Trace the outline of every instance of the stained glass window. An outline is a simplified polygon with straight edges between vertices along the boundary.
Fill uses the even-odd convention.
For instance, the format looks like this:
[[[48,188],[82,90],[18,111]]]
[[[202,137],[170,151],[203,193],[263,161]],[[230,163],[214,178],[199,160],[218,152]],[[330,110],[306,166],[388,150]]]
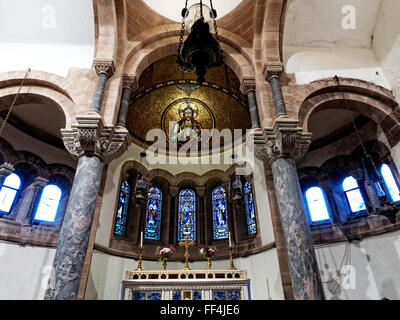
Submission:
[[[349,176],[350,177],[345,178],[342,184],[345,193],[352,212],[354,213],[366,210],[366,206],[364,200],[362,196],[357,182],[353,177]]]
[[[178,219],[178,241],[184,241],[187,235],[190,241],[194,241],[196,238],[196,199],[195,192],[190,189],[185,189],[179,192],[179,196]]]
[[[258,231],[257,230],[255,213],[253,197],[252,186],[250,182],[245,182],[244,187],[244,201],[246,214],[248,231],[249,235],[254,234]]]
[[[390,168],[387,164],[383,164],[380,170],[385,183],[390,195],[391,199],[395,202],[400,201],[400,194],[398,186],[395,180],[392,172]]]
[[[213,236],[214,240],[224,239],[228,239],[228,228],[227,215],[226,194],[224,189],[222,186],[218,186],[213,190],[212,195],[212,201],[213,223]]]
[[[127,213],[129,202],[130,189],[130,185],[128,181],[124,181],[123,183],[122,181],[120,192],[116,218],[114,234],[119,235],[124,235],[126,227]]]
[[[317,222],[322,221],[329,220],[329,216],[328,209],[324,195],[322,189],[319,187],[312,187],[307,190],[305,194],[308,208],[312,222]]]
[[[146,222],[144,236],[145,239],[156,240],[160,240],[160,232],[162,208],[162,192],[159,188],[155,187],[151,187],[148,193],[148,198],[146,218]]]
[[[0,212],[8,214],[10,211],[15,199],[17,193],[21,185],[21,181],[17,174],[12,173],[6,177],[0,191]]]
[[[43,188],[43,189],[36,212],[34,218],[35,221],[54,222],[57,214],[62,193],[61,189],[58,186],[50,184]]]

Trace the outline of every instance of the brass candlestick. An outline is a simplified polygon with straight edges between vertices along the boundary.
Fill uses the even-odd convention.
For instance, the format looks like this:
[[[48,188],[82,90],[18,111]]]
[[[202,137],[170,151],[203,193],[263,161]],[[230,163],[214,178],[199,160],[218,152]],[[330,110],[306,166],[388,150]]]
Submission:
[[[136,270],[137,271],[141,271],[143,270],[142,265],[142,253],[144,249],[144,247],[142,246],[140,247],[139,248],[139,255],[138,266]]]
[[[233,247],[231,246],[229,247],[230,255],[230,265],[229,269],[232,270],[237,270],[234,266],[232,253],[233,249]]]

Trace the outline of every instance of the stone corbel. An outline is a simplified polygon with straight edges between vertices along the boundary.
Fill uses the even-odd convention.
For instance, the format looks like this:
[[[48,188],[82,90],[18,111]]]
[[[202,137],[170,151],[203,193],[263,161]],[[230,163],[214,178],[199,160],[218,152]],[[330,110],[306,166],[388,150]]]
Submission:
[[[65,146],[72,156],[77,159],[83,155],[100,157],[104,163],[108,163],[114,159],[117,158],[126,150],[130,143],[129,133],[124,127],[116,127],[108,125],[104,125],[100,115],[96,113],[89,113],[83,116],[77,116],[76,119],[77,123],[71,125],[71,129],[61,129],[62,137]]]
[[[304,156],[308,149],[311,142],[312,133],[303,132],[303,129],[298,126],[299,121],[291,118],[281,118],[275,120],[273,128],[266,128],[261,131],[253,131],[251,138],[253,139],[255,155],[261,160],[268,163],[270,166],[277,158],[284,157],[289,157],[294,159],[298,159]]]

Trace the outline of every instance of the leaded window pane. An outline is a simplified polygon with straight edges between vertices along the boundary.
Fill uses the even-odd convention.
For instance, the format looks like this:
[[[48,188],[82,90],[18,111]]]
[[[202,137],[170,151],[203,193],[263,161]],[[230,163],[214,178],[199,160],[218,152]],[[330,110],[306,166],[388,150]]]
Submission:
[[[124,235],[125,233],[127,216],[127,212],[129,203],[130,185],[128,181],[124,181],[123,183],[122,181],[120,192],[116,218],[114,234],[119,235]]]
[[[184,241],[187,235],[190,241],[194,241],[196,238],[196,205],[195,192],[190,189],[185,189],[180,191],[178,199],[179,199],[178,214],[178,241]]]
[[[34,220],[49,222],[54,222],[57,214],[60,201],[62,193],[61,189],[55,185],[47,185],[43,190],[40,199],[39,204],[37,208]]]
[[[306,192],[306,198],[309,211],[312,222],[316,222],[320,221],[329,220],[329,215],[327,206],[323,192],[321,188],[317,187],[310,187]]]
[[[212,193],[212,200],[213,222],[213,237],[215,240],[224,239],[228,239],[228,226],[227,215],[226,194],[224,188],[220,186],[214,189]]]
[[[156,240],[160,240],[160,232],[162,209],[162,191],[156,187],[151,187],[148,193],[148,199],[146,217],[146,222],[144,236],[145,239]]]
[[[254,234],[258,231],[257,230],[255,212],[254,205],[252,187],[250,182],[246,182],[244,185],[244,200],[246,215],[248,231],[249,235]]]
[[[20,187],[21,183],[21,181],[17,174],[12,173],[5,178],[3,185],[0,191],[0,211],[4,213],[9,213],[14,202],[17,193]]]
[[[389,166],[385,164],[384,163],[381,167],[381,173],[383,177],[384,181],[392,199],[395,202],[400,201],[400,194],[399,189],[395,180],[392,172]]]

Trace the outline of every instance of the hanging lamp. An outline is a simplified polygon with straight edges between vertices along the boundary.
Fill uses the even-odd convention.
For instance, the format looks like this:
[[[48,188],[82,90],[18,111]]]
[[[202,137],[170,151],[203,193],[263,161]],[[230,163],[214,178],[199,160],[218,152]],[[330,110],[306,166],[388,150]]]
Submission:
[[[212,0],[210,0],[210,7],[203,5],[202,1],[193,5],[188,10],[187,6],[188,0],[185,1],[185,8],[181,11],[182,19],[182,23],[179,41],[177,63],[182,70],[191,70],[197,74],[197,83],[202,84],[205,80],[205,76],[208,69],[222,65],[223,61],[222,52],[220,46],[219,36],[216,22],[217,12],[213,7]],[[184,42],[183,39],[186,28],[189,34]],[[210,23],[214,30],[215,36],[210,33]]]

